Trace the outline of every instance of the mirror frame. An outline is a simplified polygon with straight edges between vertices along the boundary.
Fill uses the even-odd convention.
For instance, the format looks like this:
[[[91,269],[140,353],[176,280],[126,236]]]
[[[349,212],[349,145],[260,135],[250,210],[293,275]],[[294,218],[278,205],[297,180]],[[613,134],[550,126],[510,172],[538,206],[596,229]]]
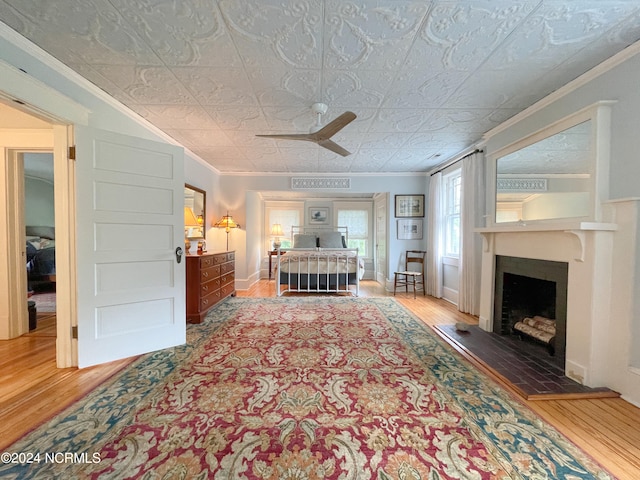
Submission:
[[[191,190],[196,194],[202,194],[202,206],[203,226],[202,224],[203,232],[203,237],[207,236],[206,235],[207,227],[206,203],[206,191],[192,185],[185,183],[184,190]],[[185,199],[185,207],[189,206],[186,202],[186,196]],[[193,212],[197,215],[199,213]]]
[[[591,140],[589,166],[590,179],[589,184],[589,217],[558,218],[526,221],[532,224],[552,224],[565,223],[577,220],[598,222],[602,221],[602,205],[609,197],[609,163],[611,112],[612,101],[601,101],[587,107],[573,114],[563,118],[531,134],[509,144],[489,154],[488,171],[488,194],[490,198],[487,211],[487,226],[500,227],[519,226],[522,222],[496,222],[497,182],[497,165],[500,158],[536,143],[581,123],[591,120]]]

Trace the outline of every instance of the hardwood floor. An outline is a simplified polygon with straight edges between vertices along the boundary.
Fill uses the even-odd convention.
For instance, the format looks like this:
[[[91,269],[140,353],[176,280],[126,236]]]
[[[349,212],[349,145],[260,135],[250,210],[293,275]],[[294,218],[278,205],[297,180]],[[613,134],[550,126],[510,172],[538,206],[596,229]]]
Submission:
[[[68,405],[85,395],[134,359],[128,359],[84,369],[70,368],[60,369],[56,368],[55,335],[55,314],[38,315],[38,329],[13,340],[0,340],[0,452],[6,451],[8,446],[25,434],[54,415]]]
[[[17,439],[77,399],[81,397],[128,364],[132,359],[123,360],[80,370],[75,368],[59,369],[55,367],[55,317],[46,319],[39,317],[38,329],[17,339],[0,342],[0,451],[4,451]],[[529,401],[514,395],[514,399],[526,405],[557,428],[566,436],[594,458],[618,478],[624,480],[635,480],[640,477],[640,409],[619,398],[607,399]],[[398,294],[395,298],[428,325],[451,324],[461,321],[477,325],[477,318],[459,312],[454,306],[445,301],[419,296],[414,299],[412,294]],[[238,292],[240,297],[275,297],[275,285],[273,281],[261,280],[248,291]],[[389,295],[377,283],[368,281],[361,284],[361,297],[375,297]]]

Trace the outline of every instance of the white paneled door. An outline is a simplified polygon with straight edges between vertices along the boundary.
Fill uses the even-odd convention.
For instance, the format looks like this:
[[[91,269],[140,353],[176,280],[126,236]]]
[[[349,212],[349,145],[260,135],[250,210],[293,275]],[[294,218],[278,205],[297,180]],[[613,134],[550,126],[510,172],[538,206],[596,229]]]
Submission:
[[[186,334],[185,313],[185,276],[184,261],[178,262],[176,249],[184,245],[183,221],[184,155],[183,149],[175,146],[78,126],[76,130],[76,195],[78,326],[78,366],[85,367],[185,343]]]

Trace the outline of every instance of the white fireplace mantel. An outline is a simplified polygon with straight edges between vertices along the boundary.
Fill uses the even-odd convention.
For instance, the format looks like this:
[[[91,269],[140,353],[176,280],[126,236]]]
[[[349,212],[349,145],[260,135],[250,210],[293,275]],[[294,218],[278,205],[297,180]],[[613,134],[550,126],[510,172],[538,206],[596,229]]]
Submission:
[[[567,331],[565,369],[566,375],[583,384],[591,387],[604,386],[607,343],[600,341],[608,336],[609,328],[609,308],[612,291],[611,286],[611,268],[613,236],[619,225],[612,223],[568,221],[524,224],[499,225],[475,229],[483,238],[480,320],[480,327],[488,331],[493,331],[493,306],[495,291],[495,259],[497,255],[563,262],[568,263],[567,314]]]
[[[487,233],[503,233],[526,232],[563,231],[614,231],[618,229],[617,224],[611,223],[576,221],[569,221],[565,222],[556,222],[552,223],[548,222],[542,223],[538,222],[532,223],[521,222],[517,223],[503,224],[475,229],[475,231],[482,234]]]
[[[494,234],[501,233],[547,232],[561,232],[573,234],[578,239],[580,246],[576,256],[573,258],[577,261],[584,262],[585,258],[587,241],[586,236],[587,232],[604,232],[608,231],[612,232],[618,229],[617,224],[611,223],[576,221],[568,222],[546,223],[527,223],[523,222],[505,225],[505,224],[475,229],[475,232],[482,234],[484,241],[483,251],[487,252],[493,249]]]

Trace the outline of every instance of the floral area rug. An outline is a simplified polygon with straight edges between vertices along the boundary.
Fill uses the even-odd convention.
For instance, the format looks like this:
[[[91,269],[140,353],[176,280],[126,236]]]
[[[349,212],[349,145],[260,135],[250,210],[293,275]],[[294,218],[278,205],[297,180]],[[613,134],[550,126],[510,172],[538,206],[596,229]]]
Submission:
[[[455,353],[425,325],[392,298],[295,298],[230,298],[212,310],[203,324],[188,326],[188,345],[145,355],[121,373],[11,447],[8,451],[39,454],[39,461],[5,457],[0,468],[0,478],[274,479],[494,479],[511,478],[562,479],[612,478],[588,456]]]

